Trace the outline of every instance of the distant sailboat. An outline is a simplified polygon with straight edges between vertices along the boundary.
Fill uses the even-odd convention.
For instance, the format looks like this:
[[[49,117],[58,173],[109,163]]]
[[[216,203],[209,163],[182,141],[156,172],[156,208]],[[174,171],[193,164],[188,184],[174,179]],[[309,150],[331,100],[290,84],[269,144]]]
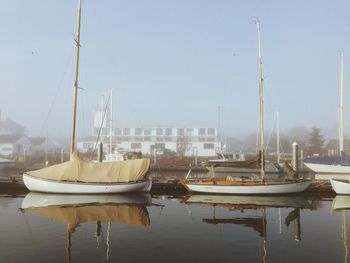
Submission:
[[[76,41],[76,65],[74,87],[74,103],[72,123],[72,132],[70,158],[68,162],[48,167],[40,170],[25,172],[23,175],[23,181],[27,188],[31,191],[54,193],[94,194],[111,193],[119,193],[137,191],[150,191],[152,184],[152,180],[148,179],[146,175],[149,169],[150,159],[142,159],[128,160],[116,162],[88,162],[80,159],[75,148],[75,135],[76,123],[77,101],[78,85],[80,38],[81,6],[81,1],[79,1],[78,14],[78,20]]]
[[[260,114],[260,170],[261,180],[252,179],[246,180],[242,178],[234,178],[233,176],[229,176],[224,179],[212,178],[214,179],[187,179],[181,182],[187,190],[191,192],[211,193],[228,194],[249,195],[254,194],[258,195],[265,194],[280,194],[301,192],[307,189],[311,183],[311,180],[297,179],[293,179],[281,181],[273,180],[267,181],[265,177],[265,164],[264,141],[264,118],[263,95],[262,65],[260,42],[260,23],[258,19],[256,22],[257,29],[258,51],[259,81]]]
[[[317,157],[313,157],[305,158],[304,163],[306,166],[317,174],[325,174],[324,178],[330,178],[337,177],[337,175],[341,175],[341,176],[346,174],[350,175],[350,157],[345,155],[344,150],[344,139],[343,116],[343,63],[343,53],[341,53],[340,91],[339,124],[339,155],[337,156]]]

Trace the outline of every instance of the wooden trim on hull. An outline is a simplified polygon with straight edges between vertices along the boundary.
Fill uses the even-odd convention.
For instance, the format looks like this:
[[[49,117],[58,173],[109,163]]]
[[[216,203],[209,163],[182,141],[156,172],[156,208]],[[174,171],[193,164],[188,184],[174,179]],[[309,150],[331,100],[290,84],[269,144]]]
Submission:
[[[101,194],[114,193],[137,192],[150,192],[152,184],[152,180],[146,180],[134,182],[120,183],[91,183],[77,182],[59,181],[36,178],[23,173],[23,181],[25,185],[30,191],[52,193],[75,194]]]

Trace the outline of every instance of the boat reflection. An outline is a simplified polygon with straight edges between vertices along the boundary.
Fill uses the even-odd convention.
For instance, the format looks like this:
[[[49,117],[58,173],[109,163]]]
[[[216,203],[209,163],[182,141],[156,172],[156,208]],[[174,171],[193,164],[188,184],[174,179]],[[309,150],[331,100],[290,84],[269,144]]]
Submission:
[[[341,238],[343,242],[344,250],[344,262],[348,262],[348,257],[349,251],[348,253],[347,230],[346,210],[350,209],[350,196],[346,195],[337,195],[334,199],[332,205],[333,212],[334,211],[341,212],[342,218],[342,229]]]
[[[321,206],[318,200],[309,199],[304,196],[249,196],[209,195],[199,195],[195,194],[185,198],[184,202],[188,204],[191,203],[196,203],[205,205],[220,206],[226,207],[231,209],[244,209],[264,207],[284,207],[311,209],[316,209]]]
[[[287,227],[294,221],[294,238],[297,242],[301,240],[301,230],[300,211],[303,209],[307,209],[314,210],[321,206],[318,201],[309,199],[304,196],[237,196],[215,195],[193,195],[188,197],[183,201],[187,204],[198,204],[213,207],[214,211],[212,218],[204,218],[202,221],[209,224],[230,224],[241,225],[250,228],[259,233],[259,235],[262,239],[262,262],[267,262],[267,217],[266,215],[268,207],[277,208],[293,208],[286,217],[285,220],[285,224]],[[250,216],[227,218],[217,218],[215,210],[218,207],[222,207],[227,209],[230,211],[239,211],[243,212],[245,210],[258,209],[262,211],[261,216]]]
[[[79,225],[88,222],[96,221],[96,230],[95,235],[98,245],[101,234],[101,223],[104,222],[108,223],[107,236],[107,247],[106,256],[109,260],[109,235],[111,223],[133,225],[143,227],[150,225],[150,220],[147,207],[153,203],[150,194],[143,193],[138,194],[118,195],[62,195],[38,193],[30,193],[23,199],[21,211],[32,213],[65,223],[67,226],[67,262],[71,262],[71,235]]]

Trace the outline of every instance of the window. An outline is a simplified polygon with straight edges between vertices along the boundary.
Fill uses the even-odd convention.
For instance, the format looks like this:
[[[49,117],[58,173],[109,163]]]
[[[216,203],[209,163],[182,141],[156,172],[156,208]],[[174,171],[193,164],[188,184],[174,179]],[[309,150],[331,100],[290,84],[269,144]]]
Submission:
[[[120,128],[115,129],[116,131],[116,135],[121,135],[122,133],[122,129]]]
[[[130,135],[130,129],[128,128],[123,128],[123,135]]]
[[[199,128],[199,135],[206,135],[206,129],[204,128]]]
[[[136,128],[135,131],[135,135],[141,135],[142,133],[142,129],[140,128]]]
[[[204,149],[214,149],[214,144],[208,143],[206,143],[203,145]]]
[[[151,135],[151,130],[149,129],[144,129],[144,135]]]
[[[137,149],[141,149],[141,143],[131,143],[131,149],[135,149],[133,150]]]
[[[144,137],[144,141],[152,141],[152,138],[150,137]]]
[[[165,131],[165,135],[170,136],[168,135],[172,135],[172,129],[170,128],[166,128]]]
[[[162,137],[156,137],[156,141],[163,141],[165,139]]]
[[[182,128],[178,128],[177,131],[177,135],[180,136],[184,136],[184,129]]]
[[[83,143],[83,147],[84,149],[88,149],[93,148],[94,144],[92,143]]]
[[[208,135],[215,135],[215,128],[208,128]]]
[[[143,141],[143,138],[141,137],[135,137],[135,141]]]
[[[208,136],[207,141],[212,142],[216,141],[215,140],[215,137],[209,137]]]
[[[193,128],[186,128],[186,135],[189,136],[193,136]]]
[[[165,141],[171,142],[172,140],[172,138],[170,137],[165,137],[164,140]]]
[[[156,135],[163,135],[163,129],[161,128],[157,128],[156,131]]]
[[[131,141],[130,137],[123,137],[122,140],[126,142],[127,142]]]
[[[163,143],[155,143],[154,148],[159,149],[165,149],[165,144]]]

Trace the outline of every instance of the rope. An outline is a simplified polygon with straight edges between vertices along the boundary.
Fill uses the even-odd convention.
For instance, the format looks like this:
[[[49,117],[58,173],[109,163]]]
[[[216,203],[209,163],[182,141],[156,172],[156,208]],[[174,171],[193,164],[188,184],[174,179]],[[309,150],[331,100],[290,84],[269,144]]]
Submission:
[[[71,59],[73,55],[74,47],[71,50],[70,55],[68,59],[66,64],[65,69],[59,82],[53,99],[51,104],[49,108],[49,110],[45,119],[42,127],[41,134],[42,134],[44,130],[47,125],[48,120],[50,115],[52,111],[57,98],[60,91],[63,85],[63,81],[66,75],[68,67],[71,61]]]

